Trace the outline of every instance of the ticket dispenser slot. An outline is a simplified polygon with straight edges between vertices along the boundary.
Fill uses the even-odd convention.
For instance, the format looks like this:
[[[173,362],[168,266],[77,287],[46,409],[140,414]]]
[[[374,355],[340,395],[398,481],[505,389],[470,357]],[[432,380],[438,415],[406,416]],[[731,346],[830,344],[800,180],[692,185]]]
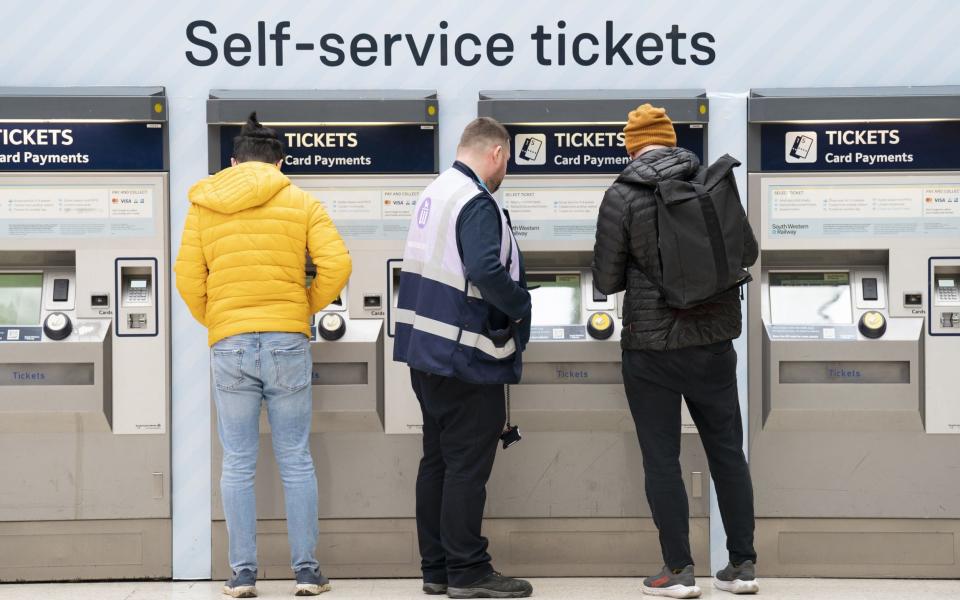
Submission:
[[[157,261],[152,259],[125,258],[116,260],[117,295],[120,299],[115,322],[117,337],[144,337],[157,335],[157,300],[156,275]]]
[[[67,411],[87,414],[103,423],[109,423],[112,415],[111,385],[107,376],[111,373],[109,322],[79,318],[74,300],[76,285],[76,256],[73,252],[39,251],[28,255],[18,252],[0,251],[0,396],[5,400],[0,411],[37,411],[45,413]]]
[[[353,294],[349,283],[334,300],[311,317],[311,383],[315,398],[314,430],[382,431],[382,416],[377,409],[382,395],[377,374],[381,370],[382,356],[382,321],[351,318],[350,305]],[[308,289],[316,276],[316,267],[308,260],[308,270],[305,283]]]
[[[524,353],[524,371],[522,381],[513,387],[514,409],[520,422],[529,430],[553,429],[574,430],[585,428],[592,430],[615,429],[624,416],[620,337],[622,328],[618,314],[617,295],[601,295],[595,288],[591,271],[587,266],[591,257],[570,252],[567,256],[572,268],[555,268],[554,254],[531,252],[524,255],[528,265],[527,282],[532,302],[530,341]],[[683,412],[684,432],[695,431],[685,406]],[[583,394],[590,395],[590,403],[583,403]]]
[[[883,264],[851,266],[852,261],[866,256],[824,251],[818,257],[827,264],[820,267],[802,265],[804,255],[785,253],[767,253],[761,284],[763,297],[765,371],[771,375],[764,393],[764,426],[773,431],[796,427],[811,427],[837,421],[844,412],[856,419],[860,428],[882,428],[896,421],[898,427],[918,430],[922,427],[920,397],[920,320],[892,318],[885,302],[888,295],[886,268]],[[888,260],[886,253],[876,252],[868,257],[879,262]],[[849,386],[858,385],[854,394]]]

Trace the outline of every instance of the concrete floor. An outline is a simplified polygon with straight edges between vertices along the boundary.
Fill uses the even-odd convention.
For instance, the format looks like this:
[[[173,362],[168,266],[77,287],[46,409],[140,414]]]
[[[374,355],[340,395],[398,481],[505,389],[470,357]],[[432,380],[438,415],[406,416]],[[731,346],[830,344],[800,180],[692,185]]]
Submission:
[[[826,579],[761,579],[761,598],[773,600],[885,600],[960,599],[960,580],[848,580]],[[141,582],[42,584],[0,584],[0,600],[221,600],[221,582]],[[547,578],[531,580],[535,589],[534,597],[543,599],[588,600],[642,598],[638,579],[620,578]],[[335,580],[333,591],[320,597],[326,600],[349,599],[408,600],[429,598],[421,593],[419,580],[400,580]],[[261,598],[292,598],[293,583],[289,581],[262,581],[257,584]],[[709,577],[697,580],[703,591],[703,598],[724,598],[732,600],[735,596],[713,589]]]

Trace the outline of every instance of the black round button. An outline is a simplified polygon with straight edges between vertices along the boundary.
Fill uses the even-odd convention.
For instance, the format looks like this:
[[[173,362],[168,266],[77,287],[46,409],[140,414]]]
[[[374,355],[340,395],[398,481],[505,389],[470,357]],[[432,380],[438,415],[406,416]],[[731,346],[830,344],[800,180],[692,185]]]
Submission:
[[[886,319],[882,313],[875,311],[868,311],[863,314],[860,319],[858,324],[858,328],[861,334],[870,339],[876,339],[882,337],[885,333],[887,324]]]
[[[342,338],[345,333],[346,327],[346,323],[342,316],[336,313],[327,313],[322,316],[319,321],[318,330],[319,335],[325,340],[330,341],[334,341]]]
[[[598,340],[604,340],[610,338],[614,331],[614,326],[613,321],[610,315],[604,312],[599,312],[591,315],[588,321],[587,330],[591,337]]]
[[[55,341],[59,341],[65,339],[71,334],[73,327],[70,318],[65,314],[60,312],[56,312],[48,315],[44,321],[43,327],[43,331],[47,338]]]

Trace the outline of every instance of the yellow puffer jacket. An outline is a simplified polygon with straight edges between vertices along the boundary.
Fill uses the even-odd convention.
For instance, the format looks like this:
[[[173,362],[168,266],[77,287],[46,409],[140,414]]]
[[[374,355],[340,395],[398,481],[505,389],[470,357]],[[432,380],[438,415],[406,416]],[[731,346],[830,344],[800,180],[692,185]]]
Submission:
[[[195,318],[208,328],[208,341],[211,346],[223,338],[248,332],[300,332],[310,336],[309,317],[337,298],[351,273],[352,263],[347,248],[321,203],[296,186],[271,163],[245,162],[196,183],[189,191],[190,206],[175,267],[177,288]],[[312,284],[307,290],[305,268],[307,250],[318,270]]]

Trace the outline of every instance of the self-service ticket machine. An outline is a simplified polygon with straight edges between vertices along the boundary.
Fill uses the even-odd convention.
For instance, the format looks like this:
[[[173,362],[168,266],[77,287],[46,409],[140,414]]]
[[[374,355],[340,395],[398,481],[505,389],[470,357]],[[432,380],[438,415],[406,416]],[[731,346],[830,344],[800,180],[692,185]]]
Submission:
[[[513,422],[524,432],[524,441],[496,462],[488,496],[488,520],[484,524],[498,561],[506,561],[528,575],[625,575],[653,572],[663,564],[657,535],[644,494],[641,456],[622,384],[620,338],[623,296],[605,296],[593,286],[591,268],[598,210],[605,191],[629,162],[621,134],[628,112],[645,102],[665,107],[676,125],[678,143],[705,158],[708,102],[704,91],[650,91],[570,92],[481,91],[477,113],[501,121],[511,134],[512,156],[498,198],[508,212],[524,257],[533,304],[531,340],[525,351],[522,382],[509,388]],[[691,507],[691,542],[698,565],[707,572],[709,548],[708,471],[699,437],[684,435],[682,461]],[[685,415],[686,432],[695,434],[689,415]]]
[[[960,356],[957,289],[960,257],[960,88],[802,89],[753,90],[748,102],[749,216],[762,250],[749,291],[749,444],[756,503],[758,550],[764,573],[773,576],[905,577],[957,577],[960,573],[960,480],[955,476],[960,460],[960,432],[960,395],[955,378]]]
[[[171,577],[169,402],[168,201],[167,103],[163,87],[147,88],[0,88],[0,482],[0,577],[1,581],[149,578]]]
[[[336,576],[417,576],[419,564],[414,521],[414,486],[420,453],[420,436],[387,433],[420,433],[419,409],[410,387],[408,369],[392,361],[392,338],[385,322],[396,288],[410,216],[421,191],[436,176],[438,164],[438,105],[434,91],[289,91],[213,90],[207,103],[210,173],[229,166],[234,138],[251,112],[281,135],[287,154],[282,170],[298,185],[321,201],[348,245],[353,262],[353,273],[341,297],[314,317],[312,346],[314,407],[311,446],[318,473],[321,525],[318,555],[326,573]],[[264,412],[260,427],[262,442],[256,482],[261,577],[288,577],[289,565],[282,486],[267,438],[271,432]],[[226,532],[219,491],[222,450],[213,431],[213,576],[228,577]],[[308,263],[305,285],[321,266]],[[410,407],[416,408],[416,421],[409,420]]]

